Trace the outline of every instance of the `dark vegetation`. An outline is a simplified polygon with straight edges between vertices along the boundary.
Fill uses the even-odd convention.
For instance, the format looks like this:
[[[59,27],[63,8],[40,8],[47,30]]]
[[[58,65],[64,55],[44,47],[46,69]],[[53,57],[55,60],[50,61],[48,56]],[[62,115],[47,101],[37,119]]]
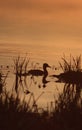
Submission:
[[[67,75],[67,78],[65,75],[64,81],[65,85],[64,86],[63,93],[61,94],[59,94],[58,100],[53,104],[55,104],[52,112],[49,112],[48,109],[46,110],[43,109],[38,107],[37,102],[34,98],[34,97],[33,93],[31,93],[27,103],[24,99],[21,103],[18,92],[18,79],[22,80],[20,75],[20,79],[17,74],[19,70],[20,72],[20,74],[23,70],[23,69],[21,65],[24,65],[25,61],[21,62],[23,64],[19,64],[19,59],[14,60],[16,72],[15,75],[16,76],[15,89],[16,95],[12,92],[10,95],[5,89],[5,81],[6,83],[5,76],[4,78],[1,72],[0,75],[0,130],[81,130],[82,128],[82,87],[81,80],[80,78],[80,82],[74,82],[75,75],[77,75],[77,77],[79,80],[78,76],[80,76],[81,72],[81,68],[80,57],[76,58],[77,59],[72,58],[72,59],[73,60],[68,63],[64,58],[63,60],[64,66],[60,62],[60,65],[63,70],[63,74]],[[71,83],[70,76],[73,74],[74,77]],[[33,99],[33,101],[31,106],[29,105],[32,97]],[[68,81],[65,80],[69,79],[68,80]]]
[[[74,83],[78,84],[79,82],[81,85],[82,81],[82,77],[81,62],[81,55],[76,57],[77,58],[75,58],[70,55],[70,59],[68,60],[67,61],[64,55],[63,59],[62,57],[63,63],[60,63],[59,61],[60,67],[61,68],[63,72],[58,75],[52,75],[53,77],[57,77],[58,79],[57,83],[58,82],[71,83],[75,84]]]

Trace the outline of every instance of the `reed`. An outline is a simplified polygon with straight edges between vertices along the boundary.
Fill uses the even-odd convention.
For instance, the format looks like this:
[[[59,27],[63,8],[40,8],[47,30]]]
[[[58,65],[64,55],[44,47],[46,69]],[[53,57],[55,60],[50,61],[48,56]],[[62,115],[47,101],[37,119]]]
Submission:
[[[60,96],[59,97],[57,101],[56,99],[55,106],[55,110],[53,111],[52,120],[53,124],[54,122],[58,125],[56,126],[57,128],[55,129],[72,130],[76,130],[80,129],[78,130],[82,129],[82,122],[81,124],[82,117],[81,112],[82,114],[82,102],[81,91],[81,87],[80,85],[72,84],[68,83],[70,84],[65,84],[63,91],[63,93],[58,95]]]
[[[19,56],[17,58],[13,59],[14,63],[15,74],[19,75],[20,77],[24,71],[24,74],[27,70],[28,65],[30,60],[31,59],[27,58],[27,54],[24,58]]]
[[[81,71],[81,55],[74,58],[74,57],[70,55],[70,57],[68,61],[67,58],[66,59],[65,54],[62,58],[62,62],[63,60],[62,64],[61,62],[59,62],[60,68],[64,71],[62,72],[75,71]]]
[[[25,130],[29,129],[27,130],[37,129],[35,130],[41,129],[39,130],[44,129],[42,130],[46,129],[47,130],[47,119],[48,115],[46,111],[44,109],[38,108],[37,102],[38,101],[34,99],[34,95],[33,94],[29,96],[28,102],[24,101],[26,100],[24,99],[21,104],[18,94],[15,98],[13,94],[9,95],[9,93],[5,92],[4,94],[0,95],[0,129],[4,130],[8,129],[9,130],[13,129],[12,130],[16,129],[14,130],[20,130],[25,129]],[[30,107],[30,103],[31,103],[33,103],[31,105]],[[32,98],[32,102],[31,101],[31,97]]]

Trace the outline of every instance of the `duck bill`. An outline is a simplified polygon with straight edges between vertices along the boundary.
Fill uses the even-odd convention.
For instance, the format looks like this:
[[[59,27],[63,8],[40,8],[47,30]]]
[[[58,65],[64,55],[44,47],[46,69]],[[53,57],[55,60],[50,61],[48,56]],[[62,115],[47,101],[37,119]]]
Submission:
[[[49,69],[50,68],[52,67],[48,65]]]

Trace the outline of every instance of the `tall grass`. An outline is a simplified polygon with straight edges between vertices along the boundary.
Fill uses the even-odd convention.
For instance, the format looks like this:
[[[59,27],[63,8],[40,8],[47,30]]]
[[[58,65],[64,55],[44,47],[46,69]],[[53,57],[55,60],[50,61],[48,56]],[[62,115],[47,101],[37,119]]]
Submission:
[[[63,93],[59,95],[59,99],[55,102],[55,110],[52,117],[54,123],[55,121],[58,125],[58,130],[60,127],[60,129],[62,128],[64,130],[76,130],[80,129],[78,130],[82,129],[82,100],[81,93],[82,89],[81,91],[81,87],[80,85],[76,86],[78,85],[74,85],[66,84],[64,87]]]
[[[63,93],[61,94],[59,94],[59,98],[55,103],[55,109],[53,109],[53,112],[49,114],[48,108],[45,112],[43,108],[40,114],[38,106],[37,103],[37,102],[34,98],[31,107],[30,106],[31,98],[35,97],[32,95],[30,95],[28,102],[26,103],[24,99],[22,102],[21,104],[18,94],[15,98],[13,94],[10,95],[6,92],[0,95],[0,129],[3,130],[11,130],[9,129],[16,130],[23,130],[21,129],[28,130],[26,129],[31,130],[36,129],[36,130],[40,129],[39,130],[60,130],[60,129],[67,130],[78,130],[82,129],[82,122],[81,124],[82,118],[82,103],[81,94],[81,90],[80,86],[73,85],[67,84],[64,87]],[[53,106],[54,105],[50,106],[53,107]]]
[[[17,58],[13,59],[14,63],[15,79],[15,88],[16,94],[18,89],[19,83],[23,84],[22,83],[22,74],[25,73],[26,73],[30,59],[28,58],[27,57],[27,56],[23,58],[19,56]],[[26,79],[25,78],[25,80],[26,80]]]
[[[67,60],[67,57],[66,59],[65,54],[62,58],[62,62],[63,60],[62,64],[60,61],[59,64],[60,66],[63,71],[63,72],[74,71],[81,71],[81,55],[74,58],[71,54],[69,60]]]
[[[26,103],[25,98],[24,98],[21,103],[19,96],[19,95],[16,96],[12,94],[11,95],[7,92],[6,91],[0,95],[0,129],[3,130],[20,130],[25,129],[25,130],[29,129],[28,130],[34,129],[38,130],[37,129],[45,128],[46,127],[42,124],[45,124],[45,120],[48,115],[46,111],[44,111],[44,109],[39,108],[37,104],[37,100],[35,100],[34,96],[32,93],[29,97],[28,101]],[[32,97],[32,101],[31,99]],[[39,125],[40,123],[40,127]]]

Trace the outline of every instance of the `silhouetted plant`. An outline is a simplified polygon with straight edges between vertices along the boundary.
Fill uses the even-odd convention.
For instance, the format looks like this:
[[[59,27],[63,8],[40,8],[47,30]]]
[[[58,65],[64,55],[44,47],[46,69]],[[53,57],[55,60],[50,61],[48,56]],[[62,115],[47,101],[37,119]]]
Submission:
[[[63,63],[60,63],[59,61],[60,66],[63,71],[63,72],[72,71],[81,71],[81,55],[76,57],[75,59],[74,57],[70,55],[70,59],[68,61],[67,59],[64,55],[64,57],[62,57]]]
[[[17,92],[19,84],[19,82],[22,86],[22,74],[25,73],[26,73],[27,69],[30,59],[27,59],[27,54],[26,57],[23,58],[19,56],[17,58],[13,59],[14,63],[15,75],[15,88],[16,92]]]
[[[55,103],[55,111],[53,112],[52,121],[52,122],[56,122],[58,126],[58,129],[62,128],[64,130],[75,130],[82,129],[82,122],[81,124],[82,116],[82,105],[81,90],[81,85],[79,88],[79,86],[75,84],[72,84],[68,83],[70,84],[65,84],[64,89],[62,94],[59,94],[59,98],[58,99]]]

